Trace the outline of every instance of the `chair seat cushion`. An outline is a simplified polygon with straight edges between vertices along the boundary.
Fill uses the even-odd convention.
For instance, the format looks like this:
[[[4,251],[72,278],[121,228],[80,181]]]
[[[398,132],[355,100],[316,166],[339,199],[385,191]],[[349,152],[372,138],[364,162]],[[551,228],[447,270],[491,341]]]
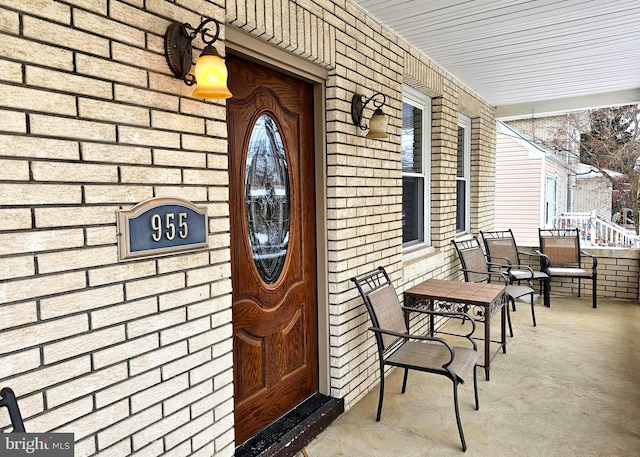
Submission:
[[[521,297],[525,295],[531,294],[535,291],[531,288],[526,286],[512,285],[508,285],[506,290],[508,295],[515,299]]]
[[[446,371],[443,367],[450,359],[450,352],[443,344],[411,341],[407,341],[392,354],[386,358],[386,363],[397,366],[407,366],[426,371],[438,371],[444,374]],[[479,359],[479,353],[472,349],[460,347],[453,347],[455,354],[454,359],[449,367],[463,382],[472,372]]]
[[[531,277],[531,272],[527,270],[515,269],[511,269],[510,272],[513,277],[517,279],[541,279],[549,277],[546,273],[539,271],[533,271],[533,277]]]
[[[592,274],[586,270],[581,268],[574,268],[554,267],[550,267],[549,270],[551,277],[555,276],[568,277],[586,277],[591,278]]]

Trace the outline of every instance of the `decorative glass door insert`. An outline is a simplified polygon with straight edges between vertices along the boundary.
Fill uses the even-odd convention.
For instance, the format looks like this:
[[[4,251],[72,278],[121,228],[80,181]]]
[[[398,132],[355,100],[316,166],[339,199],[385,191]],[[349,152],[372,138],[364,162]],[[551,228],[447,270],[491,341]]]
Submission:
[[[245,189],[247,229],[254,262],[258,272],[265,283],[272,284],[276,282],[284,266],[288,247],[290,222],[290,207],[288,166],[283,141],[275,121],[269,114],[261,114],[257,120],[252,130],[247,153]]]

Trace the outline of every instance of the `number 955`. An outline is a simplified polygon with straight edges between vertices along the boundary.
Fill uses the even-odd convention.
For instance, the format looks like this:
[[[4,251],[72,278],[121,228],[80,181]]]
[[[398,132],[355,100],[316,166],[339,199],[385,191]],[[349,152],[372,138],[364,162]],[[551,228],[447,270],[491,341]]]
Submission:
[[[188,234],[187,213],[179,212],[176,225],[176,213],[166,213],[164,219],[164,228],[162,218],[160,214],[153,214],[150,220],[150,224],[153,231],[152,236],[153,241],[157,242],[161,240],[163,236],[170,241],[174,239],[177,236],[182,239],[186,238]]]

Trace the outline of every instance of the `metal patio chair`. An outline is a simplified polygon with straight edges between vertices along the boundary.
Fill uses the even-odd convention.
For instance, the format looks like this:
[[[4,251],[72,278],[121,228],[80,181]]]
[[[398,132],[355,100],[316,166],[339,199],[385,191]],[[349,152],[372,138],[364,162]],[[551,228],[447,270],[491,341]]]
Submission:
[[[0,407],[6,407],[8,411],[10,421],[13,429],[10,433],[25,433],[25,428],[16,397],[12,389],[8,387],[0,389]]]
[[[406,389],[408,370],[414,370],[441,375],[450,379],[453,384],[453,395],[455,414],[463,451],[467,448],[460,417],[458,402],[458,384],[462,384],[473,373],[475,408],[479,409],[477,382],[477,369],[479,357],[476,343],[471,337],[475,329],[475,320],[469,315],[465,313],[436,311],[402,306],[388,274],[382,266],[378,269],[358,277],[352,278],[365,304],[373,326],[369,329],[374,332],[378,350],[380,373],[380,390],[376,421],[380,420],[384,395],[385,366],[404,368],[402,394]],[[462,319],[471,323],[471,332],[459,336],[469,341],[471,348],[453,346],[445,340],[436,336],[416,335],[409,333],[407,314],[413,312],[450,318]]]
[[[480,232],[489,262],[493,262],[492,258],[501,259],[507,259],[511,266],[508,273],[511,284],[525,281],[533,288],[532,281],[539,281],[539,288],[542,292],[544,297],[544,306],[549,307],[550,305],[549,296],[544,291],[548,288],[546,283],[550,280],[548,274],[542,271],[537,271],[521,263],[520,255],[534,256],[538,257],[539,253],[527,253],[518,249],[513,233],[511,229],[505,230],[481,231]]]
[[[580,228],[567,228],[565,229],[539,229],[539,233],[541,261],[541,269],[549,275],[550,279],[561,277],[578,279],[578,296],[581,297],[581,278],[592,279],[592,307],[597,308],[597,257],[580,249]],[[590,270],[587,265],[586,260],[582,257],[591,257]],[[545,291],[545,296],[550,292],[550,280]]]
[[[470,282],[486,282],[499,281],[504,283],[506,287],[506,291],[513,308],[515,309],[515,300],[526,295],[530,295],[531,309],[533,326],[537,326],[536,322],[534,304],[534,292],[533,288],[516,284],[511,284],[509,280],[509,271],[511,267],[504,258],[502,263],[489,262],[488,256],[486,256],[477,237],[458,241],[452,240],[454,246],[460,260],[465,281]],[[507,304],[507,319],[511,338],[513,333],[509,307]],[[499,260],[496,256],[493,260]]]

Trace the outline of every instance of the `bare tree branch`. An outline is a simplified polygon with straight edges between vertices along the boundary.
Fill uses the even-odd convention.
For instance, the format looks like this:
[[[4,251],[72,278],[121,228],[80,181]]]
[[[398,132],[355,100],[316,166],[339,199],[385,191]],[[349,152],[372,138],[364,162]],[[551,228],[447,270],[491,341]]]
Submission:
[[[623,203],[630,206],[633,212],[633,218],[636,223],[636,233],[640,233],[638,195],[640,179],[640,108],[637,104],[571,113],[567,116],[565,125],[557,130],[550,140],[540,142],[547,148],[573,155],[574,160],[592,166],[611,182],[614,190],[620,195],[622,201],[613,202],[619,212]]]

